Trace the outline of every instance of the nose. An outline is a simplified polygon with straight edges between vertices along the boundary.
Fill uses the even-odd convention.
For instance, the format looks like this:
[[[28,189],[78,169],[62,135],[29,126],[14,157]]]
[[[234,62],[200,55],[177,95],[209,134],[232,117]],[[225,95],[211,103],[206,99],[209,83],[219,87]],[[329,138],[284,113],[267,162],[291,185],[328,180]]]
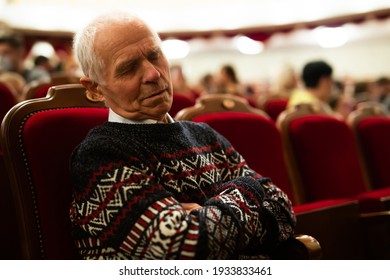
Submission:
[[[143,82],[146,83],[150,82],[154,82],[158,81],[161,75],[159,70],[157,69],[155,65],[148,61],[145,61],[144,64],[144,69]]]

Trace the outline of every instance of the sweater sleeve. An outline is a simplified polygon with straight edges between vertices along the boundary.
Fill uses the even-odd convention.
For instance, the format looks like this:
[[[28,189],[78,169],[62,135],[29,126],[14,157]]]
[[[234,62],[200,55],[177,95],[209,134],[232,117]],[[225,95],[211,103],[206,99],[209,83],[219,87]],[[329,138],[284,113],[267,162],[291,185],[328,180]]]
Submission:
[[[261,208],[257,223],[258,223],[256,234],[245,251],[245,254],[253,255],[259,252],[270,252],[282,242],[293,236],[295,231],[296,219],[291,202],[284,191],[277,186],[273,184],[270,178],[263,177],[249,167],[241,154],[237,152],[227,139],[220,134],[216,133],[222,148],[225,152],[228,165],[228,172],[221,172],[229,175],[227,176],[229,180],[233,180],[244,177],[254,178],[258,183],[255,187],[261,189],[256,191],[264,193],[264,198],[261,202]]]

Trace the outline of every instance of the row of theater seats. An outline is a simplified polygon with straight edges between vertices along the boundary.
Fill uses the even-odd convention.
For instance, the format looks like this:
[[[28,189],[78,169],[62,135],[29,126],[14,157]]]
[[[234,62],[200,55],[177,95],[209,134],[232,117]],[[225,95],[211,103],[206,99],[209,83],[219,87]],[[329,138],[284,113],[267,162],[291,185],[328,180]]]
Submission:
[[[237,150],[241,152],[251,167],[265,176],[271,177],[277,185],[281,186],[292,199],[298,219],[298,230],[315,236],[321,244],[325,258],[390,258],[390,173],[388,169],[390,165],[390,118],[380,105],[373,103],[364,104],[350,116],[349,123],[329,115],[320,107],[304,104],[282,112],[275,122],[237,97],[214,95],[200,98],[195,106],[178,111],[176,119],[206,122],[230,140]]]
[[[69,157],[76,145],[82,141],[86,134],[92,127],[100,124],[107,120],[108,112],[103,103],[90,101],[86,96],[84,88],[76,84],[51,87],[46,97],[26,100],[15,105],[8,113],[2,123],[0,136],[9,184],[1,186],[2,194],[0,204],[4,213],[2,223],[3,229],[0,233],[1,247],[0,254],[1,259],[77,259],[78,255],[72,241],[69,216],[69,208],[72,190],[68,167]],[[307,235],[298,235],[284,244],[274,253],[273,258],[318,259],[322,251],[316,239]],[[226,106],[231,106],[228,101]]]
[[[347,124],[327,115],[318,108],[303,106],[292,112],[282,114],[278,127],[263,111],[250,107],[246,101],[238,97],[225,95],[211,95],[200,98],[195,106],[184,109],[175,114],[177,119],[207,122],[230,140],[235,147],[244,155],[250,166],[263,175],[271,177],[277,185],[284,189],[293,202],[298,221],[297,232],[311,235],[320,240],[322,257],[326,259],[389,258],[389,239],[388,195],[386,176],[386,162],[382,162],[378,168],[373,168],[374,172],[379,171],[373,178],[383,178],[381,185],[367,185],[355,148],[355,137]],[[84,89],[77,84],[52,88],[46,98],[26,101],[13,108],[2,125],[1,139],[5,152],[11,189],[5,189],[1,205],[8,214],[8,223],[11,230],[1,232],[10,238],[3,258],[41,258],[60,259],[77,257],[69,234],[68,207],[70,200],[70,184],[67,166],[69,154],[90,128],[107,120],[107,110],[102,103],[93,103],[85,98]],[[382,120],[381,135],[376,141],[383,141],[383,131],[389,131],[389,117],[376,107],[370,106],[361,110],[367,114],[371,110]],[[12,190],[17,212],[12,212],[12,204],[9,199],[4,199]],[[368,166],[372,167],[379,157],[389,150],[384,147]],[[375,142],[369,145],[365,139],[364,147],[380,147],[380,143]],[[318,246],[312,252],[312,258],[318,257]],[[373,152],[362,151],[361,155],[373,155]],[[378,190],[368,192],[369,186]],[[310,246],[319,245],[314,240]],[[20,237],[15,233],[19,227]],[[311,133],[305,134],[305,128]],[[283,127],[291,128],[284,131]]]
[[[275,122],[282,111],[283,112],[287,107],[288,102],[288,98],[283,97],[273,96],[274,97],[267,98],[258,104],[254,104],[254,102],[248,98],[242,97],[242,98],[247,100],[249,105],[254,108],[258,108],[262,110]],[[172,106],[170,113],[174,117],[181,109],[189,107],[195,105],[196,99],[200,97],[195,98],[191,98],[184,94],[177,92],[175,92],[173,97],[175,101]]]

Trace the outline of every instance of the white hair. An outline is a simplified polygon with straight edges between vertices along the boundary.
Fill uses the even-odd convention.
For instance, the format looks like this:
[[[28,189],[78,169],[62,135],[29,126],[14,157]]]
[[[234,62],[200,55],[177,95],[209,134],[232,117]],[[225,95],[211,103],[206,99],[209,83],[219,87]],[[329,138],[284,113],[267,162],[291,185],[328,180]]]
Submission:
[[[122,24],[126,23],[140,25],[147,25],[145,22],[136,16],[121,12],[114,12],[99,16],[79,32],[75,34],[73,42],[73,48],[75,56],[85,76],[99,83],[103,81],[103,69],[105,68],[105,64],[102,58],[96,53],[94,45],[97,31],[105,26],[113,24]],[[153,29],[149,28],[158,42],[160,41],[159,35]]]

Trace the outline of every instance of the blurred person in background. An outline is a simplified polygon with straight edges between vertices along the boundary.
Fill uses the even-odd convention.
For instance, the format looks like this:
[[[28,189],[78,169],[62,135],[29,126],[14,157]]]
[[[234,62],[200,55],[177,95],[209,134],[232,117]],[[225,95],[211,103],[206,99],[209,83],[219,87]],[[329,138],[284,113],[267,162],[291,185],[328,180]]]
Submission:
[[[51,79],[51,74],[53,70],[53,68],[50,62],[49,58],[46,58],[48,57],[42,55],[38,55],[34,60],[34,66],[29,72],[27,76],[27,83],[29,83],[35,81],[48,83]]]
[[[174,65],[170,67],[171,76],[173,87],[173,92],[177,94],[181,94],[186,96],[190,98],[190,99],[194,101],[198,98],[200,94],[191,86],[190,86],[184,73],[183,69],[181,65]]]
[[[10,28],[4,24],[0,24],[0,72],[15,72],[21,75],[25,80],[29,72],[24,68],[24,58],[25,52],[24,39],[22,35],[14,31]]]
[[[333,112],[328,103],[333,90],[334,82],[332,76],[333,69],[327,62],[320,60],[318,61],[311,61],[304,65],[301,76],[304,88],[302,89],[297,89],[292,92],[288,103],[287,108],[290,108],[296,105],[304,103],[317,104],[324,108],[327,112]]]

